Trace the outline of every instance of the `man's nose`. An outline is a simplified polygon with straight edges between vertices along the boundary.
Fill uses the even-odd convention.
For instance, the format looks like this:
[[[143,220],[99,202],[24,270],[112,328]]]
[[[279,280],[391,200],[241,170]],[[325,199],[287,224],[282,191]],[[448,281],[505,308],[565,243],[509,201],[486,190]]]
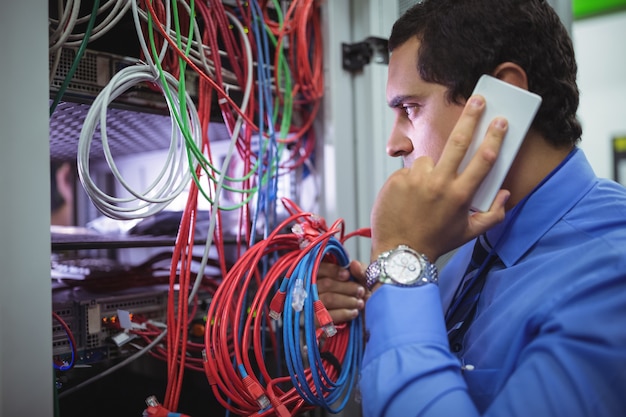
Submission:
[[[387,142],[387,146],[386,149],[389,156],[396,157],[403,157],[409,155],[413,150],[413,145],[410,139],[397,128],[397,125],[394,125]]]

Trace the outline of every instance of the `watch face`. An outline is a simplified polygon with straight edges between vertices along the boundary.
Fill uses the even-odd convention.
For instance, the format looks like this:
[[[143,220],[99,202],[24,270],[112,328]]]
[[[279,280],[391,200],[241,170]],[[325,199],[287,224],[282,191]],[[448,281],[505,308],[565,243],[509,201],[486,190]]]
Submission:
[[[384,261],[384,271],[386,276],[401,285],[409,285],[415,283],[418,279],[422,271],[422,265],[419,257],[410,251],[404,250],[396,250],[390,254],[390,256]]]

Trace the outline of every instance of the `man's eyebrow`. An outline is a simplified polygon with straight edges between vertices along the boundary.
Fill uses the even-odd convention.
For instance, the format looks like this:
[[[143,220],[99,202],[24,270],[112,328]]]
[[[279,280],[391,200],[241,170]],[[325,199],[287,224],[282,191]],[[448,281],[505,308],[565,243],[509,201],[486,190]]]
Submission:
[[[389,99],[388,105],[390,108],[394,108],[398,107],[404,103],[408,101],[415,101],[419,99],[419,97],[415,95],[400,95],[393,97],[390,101]]]

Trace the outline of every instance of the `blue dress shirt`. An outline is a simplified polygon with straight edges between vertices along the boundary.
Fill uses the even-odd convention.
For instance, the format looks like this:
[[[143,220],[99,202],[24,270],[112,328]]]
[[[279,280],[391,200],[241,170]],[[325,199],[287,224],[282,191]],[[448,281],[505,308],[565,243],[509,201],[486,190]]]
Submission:
[[[578,151],[518,208],[508,212],[505,221],[487,233],[502,263],[489,271],[473,323],[465,336],[462,349],[456,354],[450,352],[443,317],[470,257],[473,243],[465,244],[442,270],[439,284],[406,289],[383,284],[367,301],[366,322],[369,337],[361,369],[360,386],[364,416],[406,417],[411,416],[472,416],[529,417],[626,416],[626,189],[617,183],[596,177],[582,151]]]

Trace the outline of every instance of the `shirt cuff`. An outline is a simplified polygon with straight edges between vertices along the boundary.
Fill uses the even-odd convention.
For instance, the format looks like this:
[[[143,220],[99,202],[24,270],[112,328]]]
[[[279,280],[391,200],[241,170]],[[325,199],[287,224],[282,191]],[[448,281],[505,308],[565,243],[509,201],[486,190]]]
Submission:
[[[449,348],[438,285],[428,284],[420,287],[399,287],[391,285],[383,285],[374,292],[367,302],[365,313],[366,330],[368,339],[363,363],[364,367],[372,360],[387,350],[395,348],[402,344],[416,344],[425,343],[439,345]]]

